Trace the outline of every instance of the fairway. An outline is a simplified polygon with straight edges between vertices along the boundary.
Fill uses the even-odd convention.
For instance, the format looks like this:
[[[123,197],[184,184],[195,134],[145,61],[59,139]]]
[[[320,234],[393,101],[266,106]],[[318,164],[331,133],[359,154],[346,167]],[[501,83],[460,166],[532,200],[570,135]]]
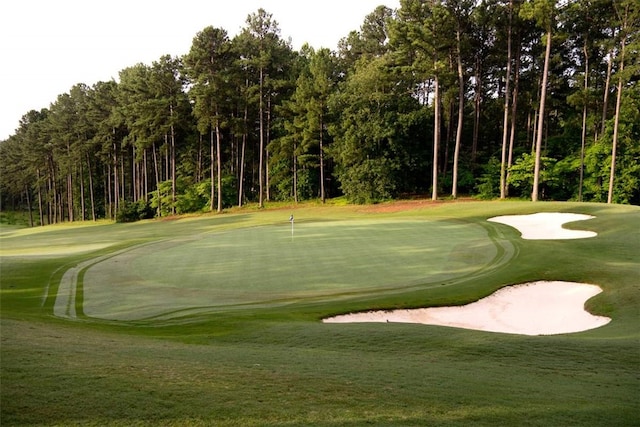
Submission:
[[[418,286],[423,287],[437,285],[476,273],[495,263],[498,254],[504,262],[504,251],[489,237],[486,229],[478,224],[448,221],[372,219],[337,221],[310,221],[297,223],[293,234],[288,223],[245,228],[221,232],[207,232],[181,236],[155,243],[137,246],[113,256],[92,262],[82,271],[84,299],[83,308],[85,316],[105,319],[136,320],[153,317],[183,316],[195,311],[238,308],[245,309],[251,305],[280,304],[297,300],[335,297],[346,294],[392,291]]]
[[[640,412],[640,331],[640,274],[640,208],[632,206],[581,203],[477,202],[437,202],[395,203],[379,206],[300,206],[117,224],[105,222],[0,230],[1,361],[0,417],[2,425],[111,426],[386,426],[637,426]],[[571,239],[529,239],[524,231],[490,219],[506,215],[509,220],[541,212],[577,215],[557,230]],[[405,323],[418,309],[434,317],[460,310],[501,323],[514,311],[523,315],[521,331],[475,329],[458,315],[458,325]],[[572,309],[607,320],[591,330],[564,330],[568,306],[554,303],[575,297],[578,284],[592,284],[591,291]],[[384,315],[377,323],[324,323],[333,316],[372,312]],[[527,293],[518,306],[498,296],[525,289],[533,282],[544,283],[550,294]],[[550,310],[559,311],[563,327],[549,336]],[[287,218],[294,213],[294,234]],[[543,333],[527,329],[545,325]]]

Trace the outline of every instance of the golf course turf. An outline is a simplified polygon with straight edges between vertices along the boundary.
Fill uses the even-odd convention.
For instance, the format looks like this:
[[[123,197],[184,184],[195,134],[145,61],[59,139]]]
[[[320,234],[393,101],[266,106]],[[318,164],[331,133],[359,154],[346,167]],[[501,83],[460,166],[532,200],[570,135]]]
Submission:
[[[475,202],[408,203],[409,209],[330,205],[305,205],[257,211],[248,208],[227,213],[122,224],[103,222],[0,230],[1,277],[0,418],[1,425],[308,425],[331,426],[380,425],[640,425],[640,207],[573,203]],[[585,332],[547,336],[528,336],[403,323],[322,324],[322,318],[351,312],[468,304],[507,286],[539,280],[560,280],[596,284],[604,290],[585,304],[591,313],[612,318],[610,324]],[[597,232],[597,237],[579,240],[525,240],[514,228],[486,220],[493,216],[566,211],[595,218],[564,227]]]

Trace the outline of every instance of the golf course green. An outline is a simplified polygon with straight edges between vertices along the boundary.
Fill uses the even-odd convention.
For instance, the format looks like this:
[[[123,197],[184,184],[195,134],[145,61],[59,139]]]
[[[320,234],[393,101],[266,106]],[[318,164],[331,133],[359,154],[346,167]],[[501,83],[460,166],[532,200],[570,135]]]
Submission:
[[[88,264],[83,273],[83,311],[86,316],[107,319],[127,320],[161,316],[183,316],[194,310],[240,307],[245,310],[250,305],[267,305],[312,298],[332,298],[346,293],[396,291],[412,286],[434,286],[476,273],[504,258],[504,250],[488,237],[487,229],[475,224],[440,221],[378,219],[330,221],[299,221],[292,234],[287,224],[258,226],[223,232],[198,232],[167,239],[154,244],[143,244]],[[58,298],[58,304],[66,305],[63,298]]]
[[[205,426],[311,425],[326,426],[386,425],[564,425],[640,426],[640,209],[635,206],[549,202],[483,202],[393,203],[367,207],[327,203],[234,210],[223,214],[179,217],[128,224],[89,222],[32,228],[0,227],[0,375],[0,421],[2,425]],[[339,314],[376,310],[463,305],[481,299],[506,286],[542,280],[597,284],[603,291],[586,302],[588,312],[612,319],[607,325],[579,333],[533,336],[486,332],[439,326],[397,323],[328,324],[321,320]],[[595,238],[569,240],[525,240],[515,228],[488,220],[494,216],[569,211],[594,217],[564,228],[593,231]]]

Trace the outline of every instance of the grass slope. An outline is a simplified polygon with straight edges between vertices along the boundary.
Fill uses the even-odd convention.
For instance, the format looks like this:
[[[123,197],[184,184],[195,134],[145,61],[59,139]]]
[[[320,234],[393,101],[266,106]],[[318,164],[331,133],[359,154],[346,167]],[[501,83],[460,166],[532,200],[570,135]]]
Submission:
[[[443,278],[443,282],[380,290],[359,288],[338,296],[298,296],[278,304],[189,312],[188,316],[118,321],[79,317],[75,321],[53,316],[57,287],[66,270],[124,249],[206,233],[245,233],[256,227],[275,228],[290,211],[239,212],[233,214],[131,224],[82,224],[0,232],[1,275],[0,418],[1,425],[316,425],[320,426],[381,425],[637,425],[640,413],[640,330],[639,241],[640,211],[637,207],[558,203],[475,203],[418,204],[411,210],[379,214],[360,207],[301,207],[293,211],[300,221],[336,223],[439,221],[480,225],[510,262],[478,268],[473,275]],[[321,324],[318,319],[331,314],[365,309],[457,304],[473,301],[504,285],[544,279],[598,283],[605,291],[587,303],[591,311],[614,319],[608,326],[583,333],[541,337],[529,337],[418,325],[388,324]],[[597,238],[571,241],[522,241],[515,230],[499,224],[485,225],[485,219],[494,215],[533,213],[541,210],[591,214],[597,218],[568,226],[598,231]],[[74,303],[81,312],[85,300],[81,273]],[[154,265],[166,264],[170,253],[159,253]],[[393,245],[381,234],[377,246]],[[457,250],[446,253],[458,263]],[[186,285],[193,287],[197,279],[188,279]]]

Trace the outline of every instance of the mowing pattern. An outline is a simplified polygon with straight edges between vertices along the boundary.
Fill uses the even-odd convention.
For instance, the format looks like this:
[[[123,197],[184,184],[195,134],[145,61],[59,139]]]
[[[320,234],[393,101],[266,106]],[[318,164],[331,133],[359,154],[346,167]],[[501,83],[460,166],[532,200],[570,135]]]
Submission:
[[[255,227],[222,232],[203,233],[179,237],[154,244],[141,246],[95,263],[83,272],[83,309],[86,316],[108,319],[129,320],[184,315],[195,310],[238,309],[249,306],[284,303],[305,298],[334,298],[344,294],[375,292],[418,286],[434,286],[490,267],[500,251],[488,236],[485,228],[476,224],[444,221],[370,219],[361,220],[296,223],[293,236],[289,224]]]

